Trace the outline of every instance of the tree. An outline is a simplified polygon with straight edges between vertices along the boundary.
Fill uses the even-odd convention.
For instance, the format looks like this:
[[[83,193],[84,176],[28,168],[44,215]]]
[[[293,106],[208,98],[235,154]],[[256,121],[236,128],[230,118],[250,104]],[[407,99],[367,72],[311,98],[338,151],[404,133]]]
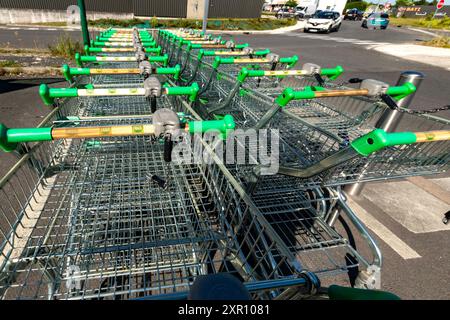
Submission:
[[[411,0],[396,0],[395,6],[399,7],[400,6],[410,6],[414,4],[415,3]]]
[[[285,6],[290,7],[296,7],[298,4],[296,0],[288,0],[285,4]]]

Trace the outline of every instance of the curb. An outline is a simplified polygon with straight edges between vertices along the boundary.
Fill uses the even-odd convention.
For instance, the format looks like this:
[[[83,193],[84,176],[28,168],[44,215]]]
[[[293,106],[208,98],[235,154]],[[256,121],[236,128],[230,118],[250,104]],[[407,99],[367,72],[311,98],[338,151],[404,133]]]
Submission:
[[[39,75],[53,75],[60,74],[60,68],[56,67],[1,67],[0,70],[0,75],[13,74]]]

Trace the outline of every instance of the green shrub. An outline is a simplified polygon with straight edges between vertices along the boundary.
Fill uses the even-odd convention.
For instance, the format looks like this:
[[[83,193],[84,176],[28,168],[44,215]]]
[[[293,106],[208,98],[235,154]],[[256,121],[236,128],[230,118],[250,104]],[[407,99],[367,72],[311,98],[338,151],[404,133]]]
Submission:
[[[352,1],[354,2],[349,2],[346,4],[344,12],[349,9],[351,9],[355,8],[364,12],[369,5],[369,3],[362,1]]]
[[[4,61],[0,61],[0,67],[19,67],[22,65],[17,62],[12,60],[2,60]]]
[[[252,19],[212,19],[208,20],[208,29],[215,30],[268,30],[283,27],[295,25],[297,20],[293,19],[279,19],[257,18]],[[131,27],[141,25],[149,25],[155,28],[193,28],[197,29],[202,27],[202,20],[188,19],[169,19],[159,20],[154,17],[149,21],[137,19],[122,20],[106,19],[101,19],[89,22],[90,26],[109,27]]]

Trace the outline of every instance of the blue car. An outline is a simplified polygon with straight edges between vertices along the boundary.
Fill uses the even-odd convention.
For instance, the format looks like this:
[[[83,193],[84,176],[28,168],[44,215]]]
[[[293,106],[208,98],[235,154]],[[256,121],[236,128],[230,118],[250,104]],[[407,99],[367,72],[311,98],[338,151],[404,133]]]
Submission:
[[[368,17],[363,19],[361,27],[365,28],[376,29],[376,28],[385,29],[388,27],[389,21],[389,15],[386,13],[371,13]]]

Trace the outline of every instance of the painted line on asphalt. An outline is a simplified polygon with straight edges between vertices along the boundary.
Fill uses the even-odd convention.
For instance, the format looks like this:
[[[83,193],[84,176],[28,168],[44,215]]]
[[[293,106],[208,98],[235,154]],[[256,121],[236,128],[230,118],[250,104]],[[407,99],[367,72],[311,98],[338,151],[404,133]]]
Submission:
[[[406,29],[412,30],[418,32],[419,32],[430,35],[435,36],[437,36],[437,34],[429,31],[419,29],[413,28],[408,28]]]
[[[380,238],[405,260],[410,259],[422,258],[419,254],[380,222],[370,214],[363,208],[353,200],[350,197],[348,200],[350,206],[355,212],[358,218],[370,229]]]
[[[35,31],[40,30],[40,28],[28,28],[23,30],[30,30]]]

